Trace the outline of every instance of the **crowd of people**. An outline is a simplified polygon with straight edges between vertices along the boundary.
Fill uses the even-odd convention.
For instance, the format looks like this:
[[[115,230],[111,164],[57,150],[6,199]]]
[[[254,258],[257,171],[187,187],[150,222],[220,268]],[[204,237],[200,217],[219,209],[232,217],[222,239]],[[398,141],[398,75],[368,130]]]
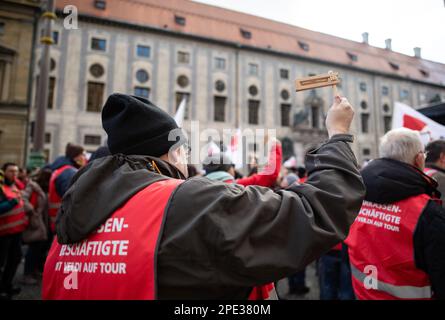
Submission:
[[[284,166],[280,141],[272,141],[267,164],[263,169],[253,165],[246,177],[242,177],[226,154],[209,154],[200,170],[187,163],[187,153],[183,145],[167,139],[168,133],[178,128],[174,119],[146,99],[114,93],[107,101],[102,112],[103,126],[108,135],[108,146],[100,147],[88,160],[83,146],[68,144],[64,155],[42,168],[20,168],[15,162],[2,165],[0,201],[0,294],[2,299],[10,299],[21,291],[15,284],[39,285],[43,273],[42,296],[47,299],[276,299],[276,281],[288,278],[289,294],[303,295],[309,292],[305,277],[305,267],[315,260],[321,300],[384,299],[445,299],[445,179],[445,140],[434,141],[424,148],[418,132],[403,128],[390,131],[380,141],[379,157],[360,169],[349,145],[354,140],[349,131],[354,112],[347,99],[336,97],[325,121],[330,140],[306,155],[304,166]],[[92,264],[99,263],[102,271],[93,272],[79,267],[74,290],[66,287],[67,266]],[[97,244],[114,243],[116,254],[93,254],[82,246],[93,242]],[[24,255],[24,272],[13,281]]]

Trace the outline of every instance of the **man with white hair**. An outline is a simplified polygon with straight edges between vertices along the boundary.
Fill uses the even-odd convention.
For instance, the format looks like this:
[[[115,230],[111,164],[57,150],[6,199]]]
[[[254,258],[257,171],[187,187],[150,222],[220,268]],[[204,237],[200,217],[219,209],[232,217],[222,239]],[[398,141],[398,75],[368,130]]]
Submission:
[[[425,165],[425,150],[417,131],[403,128],[390,131],[380,140],[380,158],[371,162],[362,172],[367,191],[361,210],[352,227],[346,242],[349,247],[353,286],[355,294],[359,300],[428,299],[445,299],[445,210],[438,204],[440,195],[437,189],[437,183],[423,172]]]

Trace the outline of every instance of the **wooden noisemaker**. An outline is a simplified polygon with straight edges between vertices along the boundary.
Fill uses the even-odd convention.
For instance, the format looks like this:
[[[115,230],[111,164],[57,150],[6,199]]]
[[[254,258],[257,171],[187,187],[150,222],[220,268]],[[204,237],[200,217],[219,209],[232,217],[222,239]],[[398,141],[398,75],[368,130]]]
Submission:
[[[337,96],[337,88],[336,86],[339,82],[340,84],[339,73],[330,71],[326,74],[318,75],[304,78],[296,80],[296,92],[329,86],[332,86],[334,90],[334,96]]]

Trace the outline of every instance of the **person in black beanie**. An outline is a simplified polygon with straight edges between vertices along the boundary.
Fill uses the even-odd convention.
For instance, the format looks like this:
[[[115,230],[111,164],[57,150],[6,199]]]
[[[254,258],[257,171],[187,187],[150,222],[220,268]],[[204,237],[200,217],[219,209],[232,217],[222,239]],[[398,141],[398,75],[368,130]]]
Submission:
[[[111,155],[93,161],[77,173],[62,201],[56,224],[57,240],[53,243],[45,266],[42,295],[47,299],[250,299],[255,287],[281,279],[299,270],[346,237],[360,207],[365,192],[354,155],[348,144],[353,138],[348,134],[354,111],[345,98],[337,98],[329,113],[327,123],[330,140],[307,156],[308,182],[276,193],[265,187],[229,184],[198,177],[187,179],[187,155],[184,135],[172,117],[146,99],[122,94],[113,94],[107,100],[102,112],[102,124],[108,135],[108,145]],[[68,263],[85,267],[74,273],[59,267]],[[273,292],[269,292],[257,298],[273,297]]]

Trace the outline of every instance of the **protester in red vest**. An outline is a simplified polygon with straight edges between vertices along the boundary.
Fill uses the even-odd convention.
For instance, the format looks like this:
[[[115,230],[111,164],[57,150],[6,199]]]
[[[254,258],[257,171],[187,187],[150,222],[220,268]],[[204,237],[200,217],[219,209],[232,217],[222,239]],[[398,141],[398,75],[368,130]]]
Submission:
[[[201,177],[187,179],[187,156],[184,137],[173,118],[146,99],[114,93],[108,99],[102,111],[103,126],[108,135],[108,146],[112,155],[93,161],[77,173],[63,199],[56,225],[57,238],[53,244],[46,262],[43,281],[43,299],[247,299],[254,287],[281,279],[305,266],[331,247],[345,238],[362,202],[365,190],[358,171],[355,157],[349,146],[353,136],[348,134],[353,115],[352,108],[346,99],[337,97],[327,116],[327,129],[331,139],[307,156],[308,180],[305,185],[297,186],[276,193],[268,188],[218,182]]]
[[[438,189],[441,194],[442,206],[445,207],[445,140],[437,140],[428,144],[426,148],[427,155],[426,160],[426,167],[424,173],[434,178],[438,183]]]
[[[51,165],[50,167],[53,172],[50,180],[48,200],[49,202],[49,214],[50,229],[54,234],[55,230],[55,220],[63,197],[70,185],[72,178],[76,173],[78,169],[86,165],[87,160],[82,146],[68,143],[65,152],[65,156],[58,157]]]
[[[0,299],[11,299],[12,295],[20,293],[20,288],[14,288],[12,282],[22,257],[21,248],[21,237],[22,233],[26,228],[28,224],[28,219],[25,213],[23,200],[20,192],[15,184],[18,174],[19,169],[17,165],[13,163],[5,163],[2,169],[4,173],[4,185],[2,185],[2,194],[11,206],[9,209],[0,213],[0,262],[4,267],[0,283]]]
[[[362,174],[367,190],[365,200],[347,239],[346,243],[349,247],[349,252],[353,284],[356,297],[361,300],[376,299],[429,299],[434,298],[445,299],[445,211],[437,202],[437,183],[422,172],[425,164],[425,151],[418,132],[404,128],[389,131],[382,139],[380,145],[380,159],[374,160],[362,170]]]

